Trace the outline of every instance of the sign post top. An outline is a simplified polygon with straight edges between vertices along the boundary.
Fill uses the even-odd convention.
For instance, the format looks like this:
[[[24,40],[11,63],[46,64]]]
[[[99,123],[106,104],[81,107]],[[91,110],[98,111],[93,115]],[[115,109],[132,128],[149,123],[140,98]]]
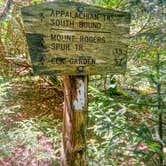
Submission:
[[[27,7],[22,8],[22,15],[25,28],[26,36],[33,68],[35,74],[49,74],[68,75],[101,74],[113,72],[114,73],[123,73],[126,67],[128,34],[129,34],[130,16],[128,13],[116,11],[109,9],[91,6],[83,3],[69,2],[59,1],[57,2],[50,2]]]

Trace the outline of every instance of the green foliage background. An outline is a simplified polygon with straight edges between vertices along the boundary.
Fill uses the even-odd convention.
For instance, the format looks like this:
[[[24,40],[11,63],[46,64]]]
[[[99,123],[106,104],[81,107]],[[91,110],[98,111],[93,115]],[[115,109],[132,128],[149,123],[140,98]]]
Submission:
[[[128,68],[125,75],[94,76],[90,76],[89,95],[88,130],[87,135],[87,148],[88,164],[94,166],[106,165],[113,166],[126,166],[130,164],[132,166],[154,166],[161,166],[166,164],[166,113],[166,48],[166,2],[163,0],[148,0],[144,1],[140,0],[87,0],[83,2],[91,4],[124,11],[130,12],[131,16],[131,28],[128,63]],[[58,166],[60,159],[60,152],[63,93],[63,88],[60,77],[33,77],[26,44],[24,31],[20,15],[20,8],[23,6],[44,2],[40,0],[20,1],[15,0],[14,3],[0,21],[0,120],[0,164],[18,165],[22,163],[41,165],[52,165]],[[3,6],[5,1],[0,1],[0,5]]]

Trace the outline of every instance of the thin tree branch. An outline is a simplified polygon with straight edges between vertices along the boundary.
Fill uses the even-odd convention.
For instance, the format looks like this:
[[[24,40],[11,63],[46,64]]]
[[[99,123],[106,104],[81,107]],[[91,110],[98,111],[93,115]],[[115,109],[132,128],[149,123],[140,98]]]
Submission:
[[[0,7],[0,18],[4,16],[5,16],[6,12],[8,12],[8,9],[9,11],[11,4],[14,2],[11,0],[6,0],[6,1],[3,7],[2,6],[2,10]]]
[[[142,27],[141,27],[140,31],[139,29],[136,33],[130,35],[129,39],[130,37],[130,39],[135,37],[139,35],[146,27],[149,23],[151,18],[151,16],[149,16],[149,17]]]

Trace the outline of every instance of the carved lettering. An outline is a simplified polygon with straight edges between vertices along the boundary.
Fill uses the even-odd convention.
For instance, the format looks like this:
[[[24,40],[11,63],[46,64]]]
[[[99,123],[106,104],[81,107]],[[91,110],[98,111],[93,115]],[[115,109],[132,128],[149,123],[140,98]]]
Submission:
[[[75,44],[76,51],[83,51],[83,45],[81,44]]]
[[[106,42],[105,37],[102,37],[98,36],[100,37],[92,36],[80,36],[80,42],[85,43],[105,43]]]
[[[69,61],[70,64],[74,64],[87,65],[85,64],[91,65],[96,64],[96,60],[95,59],[81,58],[71,58]]]
[[[59,10],[51,9],[50,17],[57,17],[55,18],[60,17],[72,19],[79,19],[94,20],[99,20],[99,19],[101,15],[102,14],[96,13],[81,12],[77,12],[69,11]]]
[[[75,36],[73,35],[65,35],[55,34],[51,34],[50,36],[50,40],[53,41],[63,42],[61,41],[65,42],[73,42],[75,38]]]
[[[92,65],[96,64],[96,60],[91,58],[80,58],[82,57],[76,58],[69,58],[55,57],[56,58],[52,58],[50,61],[51,63],[60,65],[69,64],[85,65]]]
[[[109,72],[109,69],[114,71],[118,70],[120,73],[124,71],[127,57],[127,43],[129,31],[129,25],[130,21],[129,14],[122,12],[105,9],[74,2],[55,2],[51,3],[48,3],[33,7],[26,7],[22,9],[23,19],[26,25],[25,28],[26,36],[31,58],[31,61],[35,70],[39,70],[39,73],[47,73],[45,70],[49,70],[48,74],[52,73],[49,71],[56,71],[57,74],[78,74],[78,70],[82,74],[99,74],[100,72]]]
[[[65,64],[65,62],[66,58],[58,57],[57,58],[53,58],[51,59],[51,63],[54,63],[60,65]]]
[[[92,22],[80,21],[78,24],[79,28],[91,28],[100,29],[101,27],[101,23],[97,22]]]
[[[74,28],[75,26],[75,22],[72,20],[64,20],[51,18],[50,20],[50,24],[51,26],[60,27],[65,27]]]
[[[51,49],[54,50],[68,51],[70,50],[70,44],[66,44],[65,42],[65,44],[61,43],[52,43],[51,45]]]

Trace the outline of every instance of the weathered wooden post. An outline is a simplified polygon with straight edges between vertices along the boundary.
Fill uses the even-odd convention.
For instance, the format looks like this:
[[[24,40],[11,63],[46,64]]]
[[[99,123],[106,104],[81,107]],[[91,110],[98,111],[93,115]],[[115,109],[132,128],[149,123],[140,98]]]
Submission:
[[[62,166],[83,166],[87,165],[86,162],[86,143],[87,113],[87,93],[88,81],[87,83],[88,76],[65,76],[64,79],[64,102],[63,123],[63,138],[62,161]]]
[[[61,165],[64,166],[86,166],[86,143],[87,109],[87,101],[88,75],[97,74],[124,73],[126,68],[127,54],[127,41],[129,32],[130,16],[128,13],[111,10],[92,6],[83,3],[69,2],[65,2],[60,0],[55,2],[50,2],[22,8],[22,15],[25,28],[26,36],[33,68],[34,74],[41,75],[45,74],[48,75],[54,74],[59,75],[63,75],[64,89],[63,135],[63,145]]]

